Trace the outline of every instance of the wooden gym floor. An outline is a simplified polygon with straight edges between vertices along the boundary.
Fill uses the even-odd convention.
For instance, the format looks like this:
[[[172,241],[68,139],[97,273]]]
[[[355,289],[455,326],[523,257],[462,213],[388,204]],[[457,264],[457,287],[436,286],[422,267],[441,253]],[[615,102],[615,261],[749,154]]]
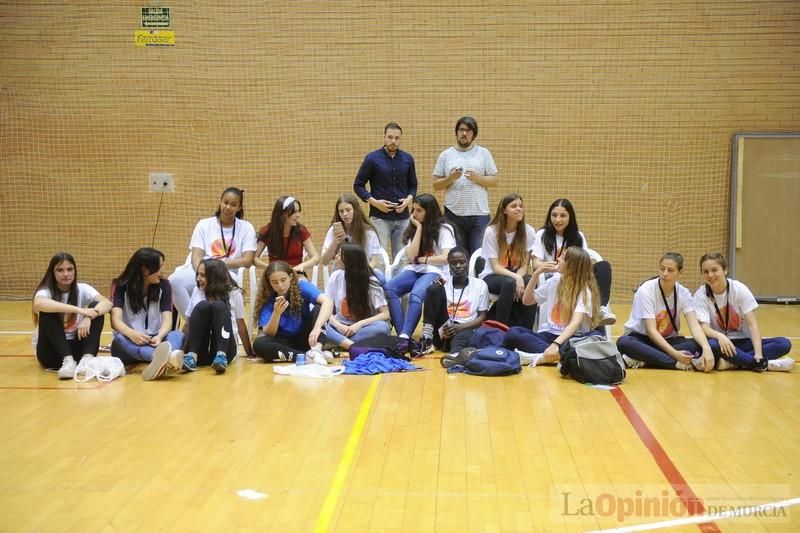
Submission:
[[[541,531],[636,530],[637,525],[658,523],[672,531],[800,531],[800,507],[793,506],[800,494],[800,369],[791,373],[718,372],[710,374],[633,369],[622,387],[609,392],[560,378],[555,367],[526,368],[514,378],[486,378],[445,374],[434,355],[418,361],[424,372],[375,376],[346,376],[320,380],[276,376],[269,365],[238,360],[220,377],[209,368],[145,384],[138,370],[110,384],[65,382],[39,368],[30,353],[30,302],[1,302],[0,307],[0,425],[4,441],[0,455],[0,531],[444,531]],[[758,313],[764,334],[792,336],[794,358],[800,358],[800,307],[762,306]],[[749,516],[696,518],[701,515],[774,502],[784,503]],[[630,306],[614,305],[621,324]]]

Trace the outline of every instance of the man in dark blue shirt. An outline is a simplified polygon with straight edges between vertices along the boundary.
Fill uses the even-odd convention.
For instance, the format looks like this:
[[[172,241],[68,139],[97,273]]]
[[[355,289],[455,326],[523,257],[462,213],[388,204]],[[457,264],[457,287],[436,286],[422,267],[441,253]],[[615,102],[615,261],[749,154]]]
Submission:
[[[385,250],[391,242],[391,256],[395,256],[403,246],[402,236],[409,224],[409,208],[417,191],[417,179],[413,157],[399,148],[402,130],[397,123],[389,123],[384,128],[384,147],[367,154],[356,176],[353,187],[355,193],[364,201],[370,204],[369,217]],[[368,182],[370,186],[370,191],[365,187]]]

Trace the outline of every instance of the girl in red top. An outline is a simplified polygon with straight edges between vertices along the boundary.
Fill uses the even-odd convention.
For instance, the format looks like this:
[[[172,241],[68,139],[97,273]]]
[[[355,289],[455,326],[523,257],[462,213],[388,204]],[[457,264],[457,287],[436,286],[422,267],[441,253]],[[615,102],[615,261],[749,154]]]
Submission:
[[[261,255],[266,248],[270,262],[281,260],[289,264],[297,274],[305,276],[305,269],[313,267],[319,260],[319,255],[311,239],[311,235],[305,226],[300,223],[301,203],[291,196],[281,196],[276,202],[272,212],[270,223],[259,230],[255,262],[257,266],[266,267],[268,263],[261,260]],[[304,250],[307,256],[303,261]]]

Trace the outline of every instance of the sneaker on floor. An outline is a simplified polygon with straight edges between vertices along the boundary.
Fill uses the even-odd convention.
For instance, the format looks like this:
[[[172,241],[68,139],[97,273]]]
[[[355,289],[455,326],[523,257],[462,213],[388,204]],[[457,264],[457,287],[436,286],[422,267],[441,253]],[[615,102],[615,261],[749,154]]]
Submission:
[[[170,355],[172,351],[172,346],[167,340],[159,344],[154,350],[151,362],[147,366],[142,373],[142,379],[146,381],[154,380],[163,375],[168,364]]]
[[[781,358],[768,361],[768,371],[777,371],[788,372],[792,371],[795,366],[795,360],[790,357],[781,357]]]
[[[226,354],[222,352],[218,352],[215,356],[213,360],[211,365],[217,374],[221,374],[226,372],[227,366],[227,358]]]
[[[464,365],[471,356],[478,348],[467,347],[456,353],[446,355],[441,358],[440,363],[443,368],[449,368],[455,365]]]
[[[622,354],[622,358],[625,364],[628,369],[635,369],[645,367],[645,362],[631,358],[625,354]]]
[[[327,366],[328,362],[322,351],[316,348],[312,348],[307,351],[305,355],[306,359],[306,364],[314,364],[322,366]]]
[[[177,372],[182,369],[185,355],[182,350],[177,349],[171,351],[168,361],[168,366],[167,370],[171,372]]]
[[[723,357],[719,357],[719,358],[716,364],[716,370],[721,371],[735,369],[736,367],[729,361]]]
[[[600,320],[599,322],[599,326],[608,326],[612,325],[616,323],[617,319],[616,315],[612,312],[608,306],[600,306],[599,311],[599,316]]]
[[[196,358],[194,353],[189,353],[184,355],[182,361],[181,369],[187,372],[193,372],[197,370]]]
[[[73,357],[71,356],[65,356],[63,360],[62,365],[58,371],[58,378],[64,380],[69,379],[73,379],[77,365]]]
[[[690,371],[694,370],[694,366],[690,363],[688,364],[677,361],[675,365],[676,369],[686,371]]]
[[[520,355],[520,361],[522,366],[530,366],[535,367],[544,360],[544,354],[540,353],[537,354],[526,352],[518,349],[514,350]]]
[[[430,337],[421,337],[420,341],[420,345],[419,354],[422,355],[426,355],[434,352],[435,348],[433,343],[433,339]]]
[[[705,365],[704,361],[702,357],[694,357],[691,362],[691,363],[695,370],[703,372],[704,370],[705,372]]]
[[[334,362],[335,360],[335,356],[333,352],[329,350],[323,350],[322,353],[327,363],[330,364]]]

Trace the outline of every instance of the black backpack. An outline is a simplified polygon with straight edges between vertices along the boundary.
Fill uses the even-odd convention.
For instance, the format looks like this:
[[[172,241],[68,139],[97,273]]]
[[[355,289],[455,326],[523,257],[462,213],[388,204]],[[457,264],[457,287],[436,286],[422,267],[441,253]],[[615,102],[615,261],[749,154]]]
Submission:
[[[406,361],[411,361],[409,355],[416,355],[419,351],[419,343],[410,339],[402,338],[386,334],[378,334],[368,338],[354,342],[348,351],[351,361],[364,353],[371,352],[383,353],[386,357],[402,359]]]
[[[601,336],[590,335],[583,337],[573,337],[560,348],[560,371],[563,376],[569,376],[581,383],[587,383],[603,385],[615,385],[623,382],[626,375],[625,365],[615,344]]]
[[[447,369],[448,373],[454,373],[459,372],[473,375],[486,376],[505,376],[517,374],[521,372],[521,365],[519,355],[516,351],[510,350],[500,347],[486,347],[481,349],[467,348],[464,350],[472,350],[466,354],[464,364],[454,364]]]

